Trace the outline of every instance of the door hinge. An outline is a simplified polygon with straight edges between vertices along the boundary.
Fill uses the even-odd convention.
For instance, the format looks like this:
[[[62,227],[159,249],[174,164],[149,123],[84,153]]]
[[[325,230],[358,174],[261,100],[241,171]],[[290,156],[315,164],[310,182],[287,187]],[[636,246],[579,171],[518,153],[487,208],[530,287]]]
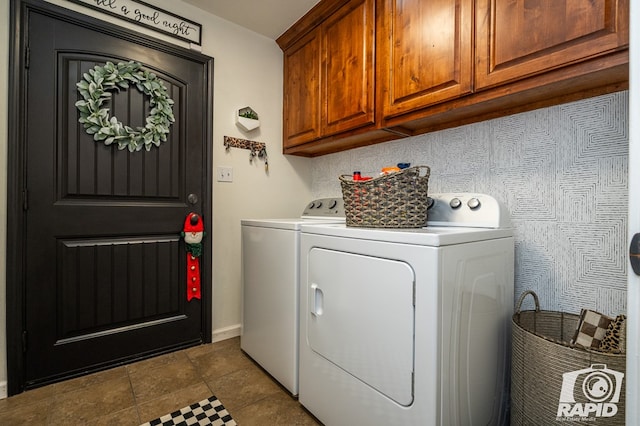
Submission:
[[[631,265],[633,270],[636,275],[640,275],[640,233],[636,233],[633,237],[629,249],[629,257]]]
[[[28,69],[29,69],[30,63],[30,47],[28,46],[26,46],[25,51],[25,68]]]
[[[28,210],[28,191],[29,190],[25,189],[23,191],[23,210],[26,211]]]
[[[26,353],[27,351],[27,331],[25,330],[23,330],[22,337],[22,347],[23,353]]]

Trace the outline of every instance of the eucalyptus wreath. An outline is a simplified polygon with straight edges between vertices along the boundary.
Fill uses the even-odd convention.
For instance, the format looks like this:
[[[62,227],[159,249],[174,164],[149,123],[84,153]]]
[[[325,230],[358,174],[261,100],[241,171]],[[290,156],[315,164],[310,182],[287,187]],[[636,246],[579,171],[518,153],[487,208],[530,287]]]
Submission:
[[[155,74],[144,69],[139,62],[131,62],[114,64],[108,61],[104,66],[96,66],[83,75],[83,79],[75,85],[83,99],[76,102],[75,105],[80,113],[79,123],[83,124],[86,131],[96,141],[103,141],[107,146],[115,142],[120,150],[127,148],[130,152],[139,151],[144,147],[148,152],[153,145],[157,146],[166,141],[170,126],[175,120],[172,109],[174,102],[169,96],[166,86],[159,80]],[[126,90],[132,85],[150,98],[151,110],[145,121],[145,126],[135,129],[122,123],[114,116],[109,117],[109,110],[106,104],[112,95],[112,91]]]

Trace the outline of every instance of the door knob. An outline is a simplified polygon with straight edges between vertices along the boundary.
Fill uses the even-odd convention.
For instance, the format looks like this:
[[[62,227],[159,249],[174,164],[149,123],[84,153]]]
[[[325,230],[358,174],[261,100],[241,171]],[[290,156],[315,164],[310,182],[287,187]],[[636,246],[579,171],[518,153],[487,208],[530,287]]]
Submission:
[[[629,257],[631,265],[633,270],[636,275],[640,275],[640,234],[636,233],[633,237],[630,245],[629,252]]]
[[[187,199],[190,204],[193,205],[197,204],[198,200],[198,196],[195,194],[192,193],[188,195]]]

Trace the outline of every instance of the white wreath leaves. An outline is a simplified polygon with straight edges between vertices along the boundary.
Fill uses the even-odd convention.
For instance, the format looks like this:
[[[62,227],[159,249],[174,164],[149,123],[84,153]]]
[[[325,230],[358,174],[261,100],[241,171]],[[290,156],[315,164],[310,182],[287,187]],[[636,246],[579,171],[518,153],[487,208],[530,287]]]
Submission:
[[[130,152],[139,151],[144,147],[148,152],[154,145],[159,147],[161,143],[166,141],[170,126],[175,120],[172,109],[174,102],[169,96],[166,86],[159,80],[155,74],[143,69],[140,63],[132,61],[126,63],[115,64],[108,62],[103,66],[96,66],[83,75],[83,79],[75,85],[84,100],[79,100],[75,104],[80,113],[79,123],[83,124],[86,131],[96,141],[103,141],[107,146],[115,142],[120,150],[127,148]],[[123,89],[128,89],[132,85],[150,98],[151,111],[145,122],[145,126],[134,129],[125,125],[114,116],[110,117],[108,108],[103,105],[111,98],[111,91],[119,91]]]

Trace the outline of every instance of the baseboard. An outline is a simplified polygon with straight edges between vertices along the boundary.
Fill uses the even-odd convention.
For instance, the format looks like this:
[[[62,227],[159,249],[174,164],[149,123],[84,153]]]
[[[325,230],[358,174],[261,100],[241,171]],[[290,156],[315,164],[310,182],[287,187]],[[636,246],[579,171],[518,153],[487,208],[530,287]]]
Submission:
[[[8,386],[7,381],[0,381],[0,399],[4,399],[8,397]]]
[[[241,334],[241,324],[231,326],[217,329],[212,332],[212,342],[217,342],[240,336]]]

